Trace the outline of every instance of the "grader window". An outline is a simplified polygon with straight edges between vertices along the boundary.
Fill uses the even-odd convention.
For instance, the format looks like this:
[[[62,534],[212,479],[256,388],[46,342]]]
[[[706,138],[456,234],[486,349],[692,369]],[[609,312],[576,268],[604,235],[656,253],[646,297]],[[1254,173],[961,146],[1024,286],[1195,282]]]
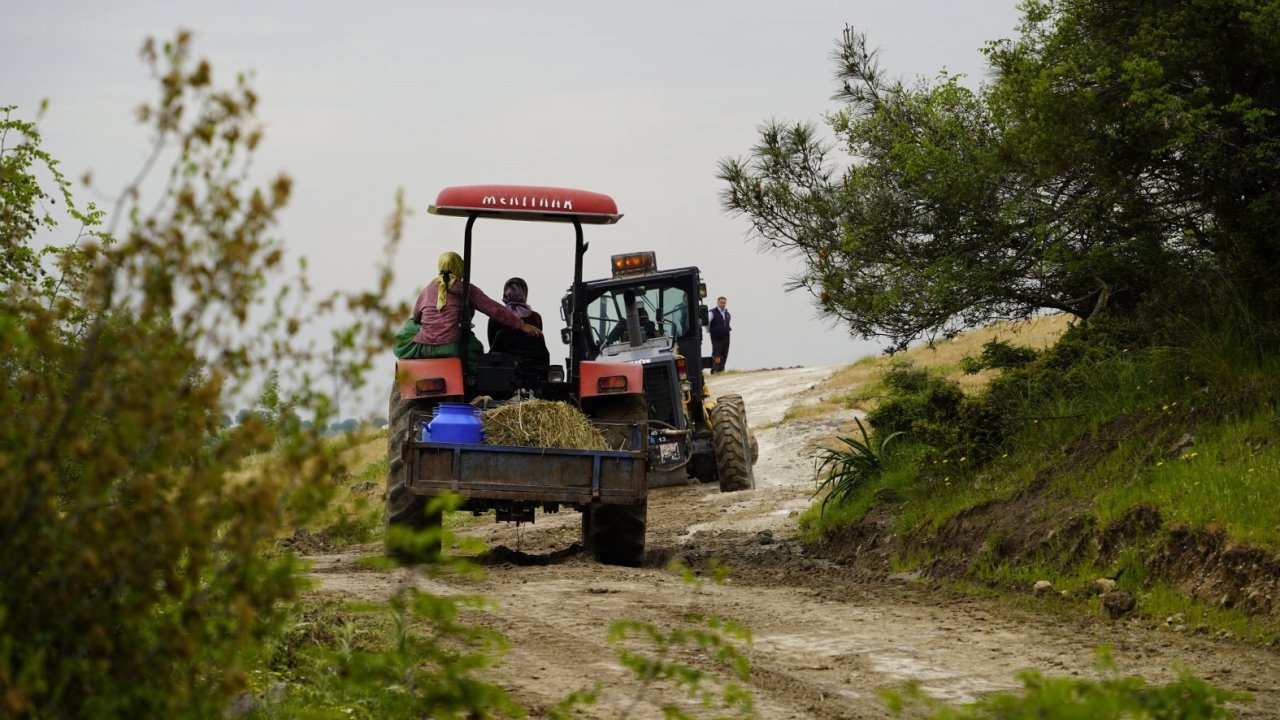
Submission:
[[[595,345],[602,346],[620,342],[624,336],[627,313],[627,296],[635,297],[644,320],[651,324],[649,332],[655,335],[674,339],[684,336],[690,327],[689,295],[679,288],[654,285],[613,289],[602,294],[588,305],[588,318]]]

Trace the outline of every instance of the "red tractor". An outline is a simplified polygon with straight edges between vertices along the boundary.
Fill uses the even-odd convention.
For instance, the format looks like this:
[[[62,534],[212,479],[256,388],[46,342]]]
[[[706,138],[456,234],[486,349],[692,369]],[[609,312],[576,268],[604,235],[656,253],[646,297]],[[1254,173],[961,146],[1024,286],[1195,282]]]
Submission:
[[[571,349],[568,366],[532,366],[522,358],[491,352],[481,355],[475,367],[467,367],[468,358],[397,360],[389,414],[387,523],[420,528],[441,523],[440,513],[427,512],[428,498],[448,492],[462,497],[462,508],[478,514],[493,509],[499,520],[532,522],[537,508],[552,512],[568,506],[582,513],[582,541],[601,562],[636,566],[642,559],[645,541],[648,452],[641,365],[588,359],[588,333],[584,302],[575,302],[563,335]],[[571,403],[594,421],[616,450],[567,450],[422,440],[421,428],[441,403],[467,403],[480,396],[516,401],[532,398]],[[466,301],[471,280],[474,224],[481,218],[563,223],[573,227],[575,238],[573,298],[581,293],[583,260],[588,245],[583,240],[583,225],[611,225],[621,218],[612,197],[575,189],[533,186],[484,185],[445,188],[429,210],[430,214],[465,217],[462,335],[472,332]]]

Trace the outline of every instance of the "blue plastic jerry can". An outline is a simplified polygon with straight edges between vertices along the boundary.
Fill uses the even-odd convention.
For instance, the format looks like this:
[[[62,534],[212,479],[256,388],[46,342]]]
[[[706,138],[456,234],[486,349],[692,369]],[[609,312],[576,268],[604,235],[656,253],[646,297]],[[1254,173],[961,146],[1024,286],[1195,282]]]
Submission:
[[[483,438],[482,423],[479,410],[466,403],[442,403],[436,407],[434,419],[429,423],[428,430],[431,440],[436,442],[481,444]]]

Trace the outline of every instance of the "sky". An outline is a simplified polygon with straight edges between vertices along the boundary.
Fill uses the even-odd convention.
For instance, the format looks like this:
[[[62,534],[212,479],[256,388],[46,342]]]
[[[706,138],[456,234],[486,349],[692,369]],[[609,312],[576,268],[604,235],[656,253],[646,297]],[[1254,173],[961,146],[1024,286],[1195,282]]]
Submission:
[[[735,328],[727,366],[737,369],[844,364],[880,352],[885,342],[852,338],[846,329],[819,318],[809,295],[783,289],[801,266],[796,259],[759,251],[745,220],[720,209],[717,162],[748,153],[763,121],[820,121],[836,108],[833,51],[846,23],[867,34],[888,74],[909,80],[948,71],[975,87],[989,76],[979,49],[988,41],[1015,35],[1017,0],[773,1],[686,0],[541,2],[424,0],[419,2],[244,1],[205,2],[122,0],[118,3],[0,0],[0,105],[18,105],[18,115],[30,119],[43,98],[50,104],[40,124],[45,146],[73,179],[90,170],[101,191],[123,187],[142,165],[148,146],[132,110],[152,96],[152,83],[136,52],[146,37],[171,38],[179,27],[195,32],[195,54],[211,60],[216,84],[230,86],[237,72],[252,71],[265,137],[255,164],[265,177],[282,171],[293,178],[293,196],[277,230],[292,256],[306,256],[317,290],[371,288],[384,243],[382,228],[399,188],[413,211],[397,259],[396,297],[411,301],[435,273],[436,258],[445,250],[461,251],[464,219],[429,215],[425,209],[446,186],[490,183],[564,186],[609,194],[625,217],[613,226],[586,226],[586,277],[605,277],[610,254],[653,249],[661,268],[699,266],[711,297],[725,295]],[[558,338],[558,302],[573,278],[573,230],[567,225],[481,220],[474,229],[473,283],[497,299],[506,277],[521,275],[530,285],[530,302],[547,320],[552,359],[568,355]],[[360,415],[379,409],[384,393],[373,389],[358,401]]]

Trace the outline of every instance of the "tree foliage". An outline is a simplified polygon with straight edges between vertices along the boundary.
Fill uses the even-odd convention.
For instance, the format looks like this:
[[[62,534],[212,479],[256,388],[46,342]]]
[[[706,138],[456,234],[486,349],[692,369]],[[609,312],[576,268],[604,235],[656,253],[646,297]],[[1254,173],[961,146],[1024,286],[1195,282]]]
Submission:
[[[1255,318],[1276,320],[1280,306],[1268,269],[1276,266],[1280,225],[1280,80],[1280,4],[1274,0],[1184,0],[1162,4],[1132,0],[1034,0],[1024,3],[1019,37],[990,43],[984,50],[995,78],[975,91],[947,73],[909,85],[886,77],[864,35],[847,27],[836,52],[839,106],[826,118],[838,144],[823,141],[813,124],[768,123],[747,157],[721,160],[722,207],[751,221],[753,234],[764,247],[800,255],[804,268],[790,286],[812,292],[822,313],[845,323],[856,336],[889,338],[893,351],[912,341],[1003,319],[1020,319],[1053,310],[1088,319],[1102,312],[1131,316],[1192,295],[1195,282],[1208,277],[1246,299]],[[848,155],[842,168],[835,148]]]
[[[79,245],[81,240],[91,237],[101,242],[107,238],[98,231],[104,213],[91,203],[83,210],[77,207],[71,192],[71,183],[61,171],[57,160],[41,147],[41,138],[37,124],[14,116],[15,106],[0,107],[4,117],[0,121],[0,284],[11,286],[21,285],[37,290],[50,300],[59,297],[63,291],[83,278],[87,262]],[[60,199],[63,203],[65,214],[80,225],[75,241],[65,246],[41,246],[35,242],[38,234],[58,227],[58,220],[54,208]],[[52,268],[48,263],[49,259],[58,261]],[[41,183],[41,173],[49,178]]]
[[[282,509],[304,511],[341,462],[335,445],[292,424],[273,435],[259,419],[224,429],[224,396],[279,363],[305,368],[308,352],[296,340],[304,320],[284,302],[305,293],[305,283],[280,279],[284,247],[270,232],[290,195],[290,180],[282,175],[257,188],[250,181],[251,158],[261,136],[253,116],[257,98],[243,76],[229,90],[216,87],[209,63],[193,59],[186,32],[171,41],[145,44],[141,55],[157,80],[160,95],[138,112],[154,133],[151,158],[109,213],[74,208],[67,180],[41,145],[37,127],[5,110],[0,159],[0,235],[5,247],[0,276],[0,491],[0,715],[8,717],[217,717],[244,681],[244,658],[272,628],[278,602],[294,595],[298,581],[290,558],[260,553],[284,520]],[[371,312],[364,329],[346,332],[351,375],[386,345],[360,341],[386,336],[386,323],[376,315],[375,292],[349,300],[347,310]],[[303,375],[289,401],[325,419],[328,404]],[[70,241],[58,241],[52,198],[62,198],[81,228]],[[143,203],[143,183],[169,157],[173,162],[157,197]],[[277,450],[245,472],[239,461],[274,444]]]

